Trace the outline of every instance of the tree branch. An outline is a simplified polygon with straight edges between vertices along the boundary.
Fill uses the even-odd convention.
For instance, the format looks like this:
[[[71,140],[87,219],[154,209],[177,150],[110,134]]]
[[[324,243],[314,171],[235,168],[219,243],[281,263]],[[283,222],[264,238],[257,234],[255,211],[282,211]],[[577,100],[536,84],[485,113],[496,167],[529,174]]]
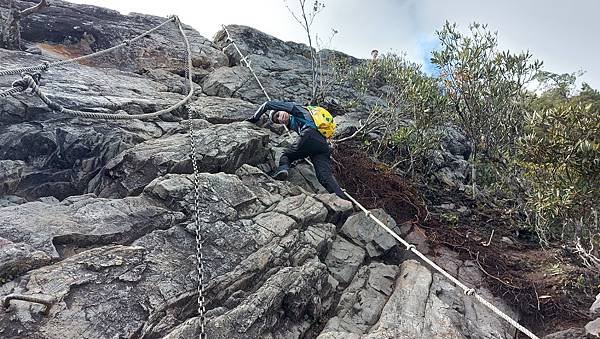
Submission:
[[[35,13],[39,12],[44,9],[44,8],[49,7],[49,3],[45,0],[40,0],[40,1],[37,5],[27,8],[19,13],[20,14],[20,18],[24,18],[29,15]]]

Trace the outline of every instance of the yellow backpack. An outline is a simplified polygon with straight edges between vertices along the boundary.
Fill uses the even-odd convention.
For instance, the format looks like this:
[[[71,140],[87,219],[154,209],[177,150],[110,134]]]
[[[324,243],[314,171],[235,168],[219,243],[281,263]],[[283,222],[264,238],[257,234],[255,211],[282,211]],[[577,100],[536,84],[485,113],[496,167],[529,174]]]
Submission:
[[[328,139],[333,137],[334,133],[335,133],[336,125],[331,114],[325,109],[321,107],[317,106],[305,106],[310,113],[313,121],[318,131],[324,136]]]

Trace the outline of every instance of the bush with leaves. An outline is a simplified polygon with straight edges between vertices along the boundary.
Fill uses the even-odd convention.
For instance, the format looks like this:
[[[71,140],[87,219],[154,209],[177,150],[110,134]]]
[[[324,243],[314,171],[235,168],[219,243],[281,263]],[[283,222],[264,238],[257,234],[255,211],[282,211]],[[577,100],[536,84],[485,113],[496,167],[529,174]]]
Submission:
[[[527,116],[525,133],[518,145],[520,164],[531,187],[528,199],[528,206],[532,214],[532,221],[543,242],[559,239],[569,244],[583,246],[578,241],[583,241],[590,254],[598,258],[600,243],[600,226],[598,222],[598,211],[600,207],[600,143],[600,94],[585,84],[578,96],[566,97],[565,91],[557,90],[565,87],[558,86],[548,90],[534,101],[532,105],[537,109]]]
[[[436,31],[441,45],[439,50],[432,52],[431,62],[438,67],[445,91],[451,103],[450,119],[464,131],[473,144],[472,164],[476,163],[481,156],[484,163],[495,162],[506,164],[506,160],[513,154],[515,142],[522,135],[524,110],[529,96],[526,86],[534,78],[543,63],[532,59],[532,55],[528,53],[513,54],[508,51],[498,51],[497,33],[490,32],[486,26],[475,23],[470,25],[468,34],[460,33],[456,25],[446,22],[441,31]],[[473,172],[473,182],[476,177]]]
[[[443,120],[445,109],[447,102],[436,79],[426,75],[418,64],[408,61],[405,57],[394,54],[387,54],[382,57],[374,60],[368,60],[357,66],[348,68],[342,71],[349,82],[363,94],[367,93],[383,98],[386,104],[375,108],[371,114],[370,121],[377,121],[377,128],[382,137],[378,141],[366,143],[379,159],[394,163],[393,167],[397,166],[410,172],[424,165],[426,156],[429,150],[439,146],[439,136],[435,131],[435,126],[439,126]]]

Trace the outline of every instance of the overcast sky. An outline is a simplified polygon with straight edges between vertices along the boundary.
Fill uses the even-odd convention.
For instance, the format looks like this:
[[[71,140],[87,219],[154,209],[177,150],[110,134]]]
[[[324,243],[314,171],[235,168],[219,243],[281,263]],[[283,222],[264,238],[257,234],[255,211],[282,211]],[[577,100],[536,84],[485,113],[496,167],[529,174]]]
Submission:
[[[544,61],[545,69],[557,73],[570,73],[580,70],[586,71],[581,79],[600,90],[600,9],[600,0],[494,0],[321,0],[326,6],[314,21],[313,30],[321,38],[323,47],[335,49],[360,58],[368,58],[372,49],[377,49],[382,52],[406,53],[409,59],[427,65],[430,50],[436,47],[435,31],[441,28],[445,20],[456,23],[464,30],[471,22],[487,23],[490,29],[498,32],[500,48],[516,52],[528,50],[537,58]],[[151,0],[70,0],[73,2],[91,4],[118,10],[123,13],[135,12],[163,16],[177,13],[183,22],[192,26],[210,40],[223,24],[239,24],[253,27],[281,39],[307,43],[306,36],[302,28],[292,17],[283,0],[220,0],[198,1],[172,0],[165,1]],[[288,0],[289,7],[298,10],[298,0]],[[329,44],[332,28],[338,31]]]

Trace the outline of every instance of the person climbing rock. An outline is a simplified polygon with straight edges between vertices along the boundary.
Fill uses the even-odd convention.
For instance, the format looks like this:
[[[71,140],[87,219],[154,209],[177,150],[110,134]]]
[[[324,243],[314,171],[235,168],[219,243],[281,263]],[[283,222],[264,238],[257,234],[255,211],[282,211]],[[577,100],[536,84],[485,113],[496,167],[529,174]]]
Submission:
[[[315,123],[311,114],[308,108],[293,102],[289,102],[273,100],[264,103],[258,108],[254,115],[246,120],[252,123],[258,122],[263,114],[269,110],[269,120],[274,123],[286,125],[289,129],[297,132],[300,136],[292,145],[285,149],[279,161],[279,165],[273,176],[277,180],[286,180],[288,176],[288,171],[291,163],[297,160],[309,157],[313,164],[318,182],[330,193],[335,193],[338,197],[348,200],[332,173],[330,149],[327,140]],[[312,109],[323,109],[316,107],[308,107]],[[327,111],[328,118],[331,117]],[[329,137],[332,136],[325,132]]]

